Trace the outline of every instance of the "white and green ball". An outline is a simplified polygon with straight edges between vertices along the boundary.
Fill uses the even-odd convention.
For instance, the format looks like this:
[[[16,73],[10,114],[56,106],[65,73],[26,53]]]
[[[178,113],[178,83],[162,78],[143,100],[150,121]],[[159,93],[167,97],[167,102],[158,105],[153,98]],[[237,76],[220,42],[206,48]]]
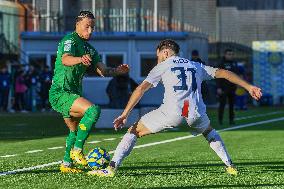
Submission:
[[[108,152],[104,149],[99,147],[97,147],[93,149],[88,153],[87,158],[88,165],[91,169],[95,170],[102,169],[106,168],[110,161],[110,156]]]

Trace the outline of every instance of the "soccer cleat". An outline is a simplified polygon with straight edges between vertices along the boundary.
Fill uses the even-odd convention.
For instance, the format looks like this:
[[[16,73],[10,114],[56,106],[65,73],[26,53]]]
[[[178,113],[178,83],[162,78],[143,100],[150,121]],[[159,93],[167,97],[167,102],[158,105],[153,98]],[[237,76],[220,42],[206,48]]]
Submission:
[[[236,168],[233,166],[229,166],[227,167],[226,168],[226,172],[231,175],[236,176],[237,176],[238,172]]]
[[[72,149],[70,153],[70,158],[76,163],[80,165],[87,166],[87,161],[84,156],[81,150],[76,150]]]
[[[60,166],[60,169],[61,173],[78,173],[82,172],[82,170],[75,168],[71,166],[67,166],[62,163]]]
[[[93,170],[88,172],[87,174],[89,175],[103,177],[114,177],[115,173],[115,169],[114,169],[109,166],[105,169],[99,170]]]

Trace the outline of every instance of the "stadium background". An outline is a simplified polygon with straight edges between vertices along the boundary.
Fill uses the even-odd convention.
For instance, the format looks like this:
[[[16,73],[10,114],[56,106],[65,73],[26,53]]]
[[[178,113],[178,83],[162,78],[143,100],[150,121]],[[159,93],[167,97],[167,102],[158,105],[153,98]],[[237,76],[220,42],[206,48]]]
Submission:
[[[46,65],[53,68],[57,42],[65,33],[74,30],[74,18],[80,10],[90,10],[94,12],[97,20],[94,38],[90,43],[97,44],[97,48],[101,54],[105,63],[110,66],[115,66],[122,63],[130,64],[133,68],[130,74],[137,82],[141,82],[155,63],[155,54],[152,50],[159,39],[168,37],[179,39],[183,46],[183,56],[190,58],[190,52],[194,49],[199,50],[202,59],[209,65],[215,66],[222,56],[225,48],[232,48],[235,52],[236,61],[244,63],[249,82],[253,80],[253,52],[252,45],[253,41],[278,40],[283,39],[284,27],[283,21],[284,11],[284,2],[279,0],[246,1],[214,0],[181,0],[177,1],[169,0],[138,1],[134,0],[78,0],[74,1],[54,0],[24,0],[20,1],[1,1],[0,23],[1,45],[0,49],[2,64],[7,63],[12,67],[18,64],[27,65],[34,65],[39,69]],[[90,91],[86,91],[92,83],[96,83],[100,91],[104,92],[109,79],[101,80],[88,77],[84,80],[85,89],[84,94],[96,103],[105,106],[108,102],[105,92],[100,98]],[[144,98],[141,103],[146,106],[157,105],[161,102],[162,87],[149,94],[155,97],[151,100]],[[283,87],[274,94],[274,103],[283,103]],[[209,104],[216,104],[216,96],[210,94],[206,100]],[[213,91],[215,87],[215,82],[209,82],[209,88]],[[36,40],[42,44],[42,49],[37,48],[38,43],[30,44]],[[138,44],[142,36],[145,40],[143,44]],[[117,49],[121,45],[125,45],[125,50]],[[282,52],[282,49],[274,49],[273,51]],[[276,82],[282,83],[280,76]],[[92,76],[96,73],[90,72],[88,76]],[[268,76],[275,74],[267,71]],[[267,66],[261,70],[270,70]],[[131,41],[138,43],[131,46]],[[282,71],[276,74],[283,75]],[[256,76],[254,80],[259,80]],[[269,89],[264,91],[269,92]]]
[[[251,187],[276,188],[283,188],[283,133],[284,65],[283,61],[284,19],[284,0],[85,0],[1,0],[0,5],[0,66],[7,65],[12,76],[21,65],[27,72],[31,64],[37,69],[42,69],[46,64],[53,68],[58,40],[74,29],[74,18],[80,10],[92,10],[97,18],[95,33],[90,41],[98,50],[107,65],[112,66],[122,63],[131,64],[130,76],[138,83],[143,80],[156,61],[154,49],[159,40],[170,37],[178,41],[182,48],[182,56],[191,58],[191,51],[196,48],[207,65],[216,66],[221,59],[225,49],[230,48],[235,51],[235,60],[243,65],[246,70],[247,80],[263,88],[264,96],[259,103],[249,99],[248,111],[236,111],[236,126],[228,126],[227,114],[223,127],[217,124],[217,113],[216,81],[207,82],[210,93],[206,97],[205,102],[209,106],[208,113],[214,127],[218,130],[225,131],[222,135],[237,165],[243,173],[235,179],[224,176],[219,159],[208,160],[208,156],[215,157],[197,137],[190,142],[190,151],[183,141],[174,145],[137,149],[132,158],[126,161],[126,167],[122,168],[122,179],[114,180],[117,185],[105,180],[105,186],[123,188],[132,186],[137,188],[133,180],[137,175],[141,180],[140,187],[157,188],[224,188],[228,187],[247,188]],[[67,131],[60,115],[54,112],[41,112],[41,100],[38,94],[33,94],[29,100],[33,102],[27,112],[0,112],[0,176],[7,171],[20,169],[22,174],[5,177],[0,188],[24,188],[30,185],[35,188],[45,188],[47,184],[56,188],[61,186],[52,181],[61,178],[54,161],[59,161],[63,153],[63,145]],[[98,78],[94,72],[89,72],[84,79],[84,96],[103,107],[102,114],[95,131],[91,135],[86,148],[90,149],[95,145],[105,146],[109,150],[113,151],[124,131],[117,133],[104,128],[112,128],[112,119],[122,111],[109,108],[105,88],[111,78]],[[128,124],[133,123],[141,115],[156,107],[162,101],[163,86],[158,86],[142,99],[141,107],[134,110]],[[184,126],[179,129],[170,131],[141,140],[141,145],[188,135],[188,131]],[[94,185],[105,187],[100,180],[91,180],[83,177],[77,177],[86,183],[81,187],[88,187]],[[62,182],[62,188],[78,187],[77,182],[67,176],[66,179],[71,179],[71,183]],[[9,110],[13,110],[14,94],[12,83],[9,98]],[[139,159],[137,173],[131,169]],[[39,181],[35,182],[33,177],[40,176]],[[37,165],[44,165],[43,167],[33,168]],[[165,174],[171,182],[166,182]],[[130,185],[122,185],[125,180]],[[52,161],[53,165],[44,166]],[[177,159],[175,153],[181,153]],[[25,171],[24,167],[33,167]],[[147,175],[153,176],[148,180]]]

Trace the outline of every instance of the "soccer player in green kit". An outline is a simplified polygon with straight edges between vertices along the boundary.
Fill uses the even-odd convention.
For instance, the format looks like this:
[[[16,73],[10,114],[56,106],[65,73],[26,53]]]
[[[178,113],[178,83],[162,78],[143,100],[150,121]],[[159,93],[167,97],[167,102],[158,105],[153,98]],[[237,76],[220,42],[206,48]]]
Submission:
[[[86,166],[87,162],[82,151],[83,151],[83,146],[90,132],[92,125],[96,123],[100,115],[100,107],[93,104],[84,98],[82,96],[82,79],[88,66],[94,65],[101,76],[114,76],[127,73],[129,69],[128,65],[124,64],[114,68],[107,67],[102,63],[98,53],[87,41],[89,40],[94,29],[95,21],[94,15],[88,11],[81,11],[76,20],[76,26],[75,31],[65,36],[61,41],[58,46],[57,56],[56,60],[52,86],[49,92],[49,100],[53,109],[62,114],[65,122],[70,131],[66,141],[66,149],[63,163],[59,166],[62,173],[76,173],[82,171],[73,166],[73,162]]]

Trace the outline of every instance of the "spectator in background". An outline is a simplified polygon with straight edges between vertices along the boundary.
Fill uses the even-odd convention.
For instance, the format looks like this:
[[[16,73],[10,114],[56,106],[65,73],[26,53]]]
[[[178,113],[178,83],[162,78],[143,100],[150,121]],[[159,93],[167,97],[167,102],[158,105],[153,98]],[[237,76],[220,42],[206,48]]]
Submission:
[[[193,50],[191,54],[191,61],[198,62],[204,65],[205,65],[205,62],[201,60],[200,56],[199,55],[199,51],[197,50]]]
[[[132,78],[130,78],[128,74],[123,74],[125,75],[116,76],[112,78],[108,84],[106,91],[107,94],[109,98],[109,107],[112,108],[120,109],[124,108],[127,104],[128,100],[132,93],[138,85]]]
[[[43,71],[40,76],[40,84],[41,82],[40,88],[40,92],[42,107],[42,111],[49,109],[48,103],[49,104],[48,100],[49,90],[51,86],[52,82],[52,73],[50,71],[48,66],[45,66]]]
[[[15,87],[15,108],[17,111],[26,112],[25,108],[25,94],[27,90],[27,87],[25,83],[26,83],[24,77],[24,72],[21,68],[16,74]]]
[[[218,79],[217,82],[217,94],[219,99],[219,103],[218,116],[219,124],[222,125],[223,123],[223,118],[224,110],[226,103],[226,102],[228,98],[229,110],[229,121],[230,125],[231,125],[235,124],[234,119],[234,103],[235,97],[236,85],[227,81],[228,80],[222,79]],[[226,49],[222,60],[219,64],[218,67],[220,69],[225,69],[235,73],[235,74],[239,75],[237,63],[234,60],[234,53],[232,49]]]
[[[209,102],[208,101],[208,88],[206,82],[207,81],[203,81],[201,85],[201,93],[205,103]],[[191,61],[197,62],[201,64],[206,65],[204,61],[203,62],[199,55],[199,51],[197,50],[193,50],[191,54]]]
[[[39,75],[34,66],[30,65],[29,68],[28,72],[25,77],[26,84],[28,88],[28,92],[27,99],[29,109],[34,112],[35,110],[36,112],[36,104],[37,90],[37,86],[39,82]]]
[[[9,94],[10,90],[11,76],[7,69],[7,66],[5,65],[1,67],[0,72],[0,110],[7,111],[8,106]]]

